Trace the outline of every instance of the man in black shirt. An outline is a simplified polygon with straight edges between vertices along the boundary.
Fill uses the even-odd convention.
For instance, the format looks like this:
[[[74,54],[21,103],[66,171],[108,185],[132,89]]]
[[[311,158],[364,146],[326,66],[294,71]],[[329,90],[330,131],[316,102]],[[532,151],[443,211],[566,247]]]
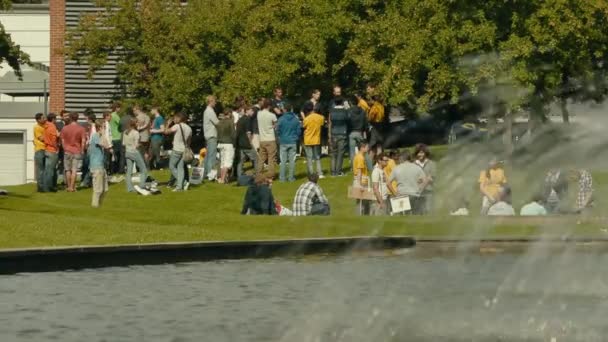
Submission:
[[[348,143],[349,107],[348,101],[343,98],[338,94],[332,101],[330,108],[329,115],[330,139],[331,163],[331,172],[332,176],[343,176],[342,168],[344,155],[346,151]]]
[[[236,141],[235,145],[239,159],[237,167],[237,179],[240,178],[243,173],[243,168],[245,160],[248,159],[252,161],[254,170],[257,170],[257,153],[252,143],[254,127],[252,117],[254,113],[254,109],[252,107],[246,106],[244,115],[238,120],[236,127]]]

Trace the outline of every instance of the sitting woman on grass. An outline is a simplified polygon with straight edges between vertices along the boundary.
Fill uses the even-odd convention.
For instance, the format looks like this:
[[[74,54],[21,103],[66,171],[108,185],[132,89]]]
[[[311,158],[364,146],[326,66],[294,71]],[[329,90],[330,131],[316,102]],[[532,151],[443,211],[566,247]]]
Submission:
[[[502,187],[507,184],[507,180],[503,166],[495,157],[490,162],[486,170],[481,171],[479,179],[480,189],[482,196],[483,196],[482,203],[481,215],[487,215],[489,208],[499,200],[499,193]]]
[[[241,212],[242,215],[277,215],[276,207],[273,195],[271,189],[272,181],[263,174],[260,174],[256,176],[254,183],[249,186],[245,195],[243,206]]]

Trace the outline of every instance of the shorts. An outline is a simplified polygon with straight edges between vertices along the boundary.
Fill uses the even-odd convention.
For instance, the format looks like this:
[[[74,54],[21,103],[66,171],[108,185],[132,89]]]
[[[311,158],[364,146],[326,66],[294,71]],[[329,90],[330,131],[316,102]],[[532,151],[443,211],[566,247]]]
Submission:
[[[235,154],[235,150],[233,145],[231,144],[224,144],[220,143],[219,145],[218,143],[218,148],[220,155],[220,162],[221,168],[232,168],[234,160]]]
[[[66,171],[77,172],[81,169],[83,161],[83,157],[82,154],[74,154],[68,153],[66,152],[64,156],[64,170]]]

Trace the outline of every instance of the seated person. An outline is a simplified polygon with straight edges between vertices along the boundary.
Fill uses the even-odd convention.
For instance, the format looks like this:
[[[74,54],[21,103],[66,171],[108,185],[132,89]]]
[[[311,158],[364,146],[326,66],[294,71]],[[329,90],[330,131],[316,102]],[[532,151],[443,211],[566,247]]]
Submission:
[[[463,196],[458,202],[453,208],[453,209],[450,213],[451,216],[469,216],[469,202]]]
[[[520,213],[521,216],[543,216],[547,215],[547,211],[543,204],[543,194],[536,193],[532,198],[532,201],[521,208]]]
[[[511,204],[511,190],[509,186],[505,186],[500,188],[500,189],[496,195],[496,201],[489,209],[487,215],[490,216],[514,216],[515,212]]]
[[[593,207],[593,181],[591,173],[587,170],[582,169],[579,169],[571,171],[571,178],[578,183],[578,190],[577,194],[575,207],[574,209],[575,213],[579,213],[583,212],[588,209]]]
[[[249,186],[245,195],[243,207],[241,211],[241,215],[277,215],[277,212],[273,195],[271,189],[271,181],[263,173],[256,176],[254,184]]]
[[[498,161],[497,158],[492,158],[487,169],[481,171],[479,179],[480,189],[482,197],[482,204],[481,215],[486,215],[490,207],[498,201],[498,193],[501,187],[505,186],[507,183],[507,179],[505,175],[505,171],[501,162]]]
[[[318,173],[311,173],[308,177],[309,181],[300,186],[296,193],[294,200],[293,212],[293,216],[309,216],[320,215],[325,216],[330,214],[330,209],[328,201],[321,188],[317,183],[319,178]]]

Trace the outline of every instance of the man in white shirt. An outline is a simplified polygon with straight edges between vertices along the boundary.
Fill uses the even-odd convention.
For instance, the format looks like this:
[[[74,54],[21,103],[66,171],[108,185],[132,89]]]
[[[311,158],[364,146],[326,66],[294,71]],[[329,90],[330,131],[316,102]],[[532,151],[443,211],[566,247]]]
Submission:
[[[219,122],[217,115],[214,109],[216,105],[217,101],[216,97],[210,94],[207,98],[207,106],[204,112],[203,119],[203,126],[204,136],[206,143],[207,153],[204,160],[204,169],[203,180],[207,179],[207,176],[214,167],[215,167],[217,155],[217,126]]]
[[[265,99],[261,110],[257,114],[257,121],[258,125],[260,142],[258,168],[257,172],[260,173],[263,169],[265,161],[268,165],[268,177],[273,178],[275,174],[277,149],[275,130],[277,120],[277,116],[269,110],[272,105],[272,101]]]
[[[373,216],[380,216],[390,214],[389,210],[390,204],[388,200],[388,191],[386,181],[386,176],[384,169],[388,163],[389,159],[384,153],[376,154],[376,164],[372,172],[371,179],[373,190],[376,200],[373,204],[371,210]]]

